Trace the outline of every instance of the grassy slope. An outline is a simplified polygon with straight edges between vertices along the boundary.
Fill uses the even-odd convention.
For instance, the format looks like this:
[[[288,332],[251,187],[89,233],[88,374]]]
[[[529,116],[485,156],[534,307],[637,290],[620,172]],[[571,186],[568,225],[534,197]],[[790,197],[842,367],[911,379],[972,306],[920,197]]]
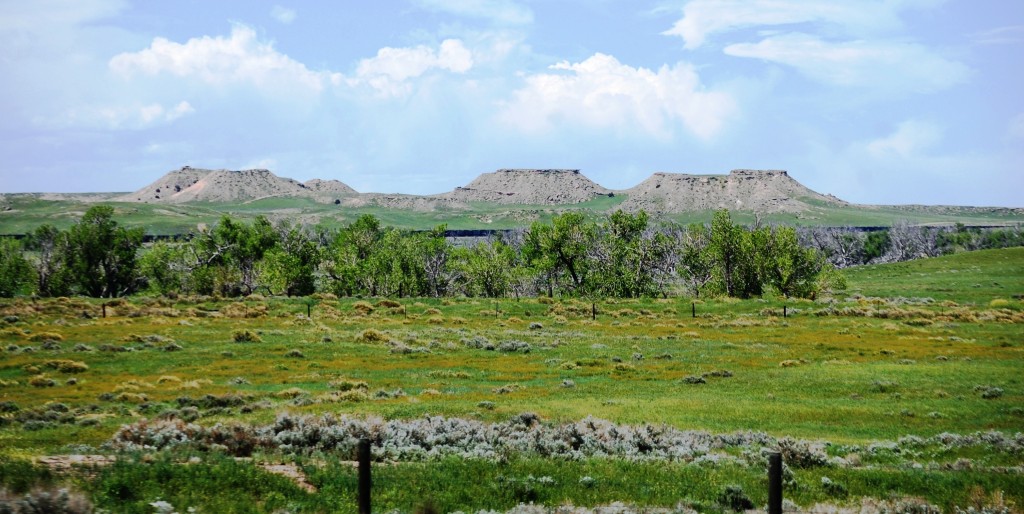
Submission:
[[[344,208],[307,199],[276,198],[240,203],[201,203],[185,205],[162,205],[127,203],[114,203],[120,223],[131,226],[145,226],[150,234],[179,234],[194,231],[197,225],[214,223],[224,214],[247,219],[262,213],[272,217],[299,219],[306,223],[337,227],[347,224],[366,213],[379,217],[385,225],[408,229],[427,229],[443,223],[452,229],[504,229],[526,226],[537,220],[546,221],[559,212],[574,209],[582,209],[597,217],[623,203],[626,197],[620,194],[612,198],[602,197],[576,205],[560,206],[503,205],[474,203],[469,211],[448,211],[414,212],[376,207]],[[1024,222],[1024,216],[1007,214],[1005,210],[954,209],[952,213],[943,208],[859,207],[835,207],[819,202],[811,211],[799,214],[774,214],[763,217],[765,221],[797,225],[860,226],[883,226],[901,220],[917,223],[949,223],[959,222],[969,225],[991,225]],[[76,221],[91,204],[77,201],[46,201],[31,195],[15,195],[5,198],[3,205],[12,210],[0,212],[0,234],[17,234],[29,232],[45,222],[65,229]],[[664,215],[668,219],[686,223],[711,221],[712,211]],[[753,222],[752,213],[735,212],[735,218],[741,222]]]
[[[1008,299],[1024,294],[1024,248],[969,252],[929,259],[922,259],[901,263],[855,267],[845,271],[850,291],[869,296],[881,296],[885,297],[906,296],[929,297],[939,300],[952,300],[984,305],[995,299]]]

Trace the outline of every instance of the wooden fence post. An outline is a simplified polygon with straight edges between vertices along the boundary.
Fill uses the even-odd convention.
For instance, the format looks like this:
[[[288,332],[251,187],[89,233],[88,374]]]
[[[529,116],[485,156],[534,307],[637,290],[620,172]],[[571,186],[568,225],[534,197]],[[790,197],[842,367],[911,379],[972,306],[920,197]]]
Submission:
[[[102,305],[102,317],[105,318],[107,317],[107,304],[104,302]]]
[[[787,307],[788,306],[784,305],[783,310],[784,318],[787,318]]]
[[[768,514],[782,514],[783,486],[783,463],[781,453],[770,453],[768,457],[769,464],[768,469]]]
[[[359,514],[371,514],[371,448],[369,439],[361,439],[358,444],[357,449],[358,471],[358,510]]]
[[[592,303],[592,320],[596,320],[596,303]]]
[[[695,302],[693,303],[691,303],[692,314],[692,318],[696,318]]]

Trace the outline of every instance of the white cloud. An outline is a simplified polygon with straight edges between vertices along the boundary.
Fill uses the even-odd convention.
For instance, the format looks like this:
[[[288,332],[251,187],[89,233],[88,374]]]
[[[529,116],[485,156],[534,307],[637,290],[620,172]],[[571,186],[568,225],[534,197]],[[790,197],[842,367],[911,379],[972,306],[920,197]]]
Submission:
[[[188,101],[182,101],[171,107],[166,107],[159,103],[120,105],[83,106],[70,109],[60,119],[38,120],[43,125],[63,127],[77,127],[100,128],[115,130],[123,130],[142,129],[158,125],[170,123],[184,116],[194,113],[196,111]]]
[[[278,5],[274,5],[270,13],[274,19],[283,24],[291,24],[296,19],[297,15],[295,10]]]
[[[926,91],[944,89],[967,80],[970,71],[968,67],[958,62],[948,60],[936,55],[922,45],[890,41],[867,41],[827,42],[813,35],[793,33],[766,38],[758,43],[745,43],[729,45],[724,50],[726,54],[738,57],[757,58],[794,67],[803,74],[818,81],[841,86],[859,86],[883,89]]]
[[[687,50],[697,48],[704,44],[710,35],[750,27],[788,25],[812,22],[821,22],[841,25],[853,29],[868,29],[875,30],[900,24],[896,12],[899,8],[915,2],[900,1],[861,0],[856,2],[837,2],[833,0],[693,0],[685,5],[682,18],[662,34],[678,36],[684,39]]]
[[[919,157],[941,140],[942,134],[941,128],[934,124],[918,120],[908,120],[899,124],[895,132],[886,137],[873,140],[864,145],[867,153],[876,158],[887,158],[898,157],[904,159]]]
[[[635,128],[659,138],[666,139],[673,135],[675,123],[681,122],[691,133],[704,140],[711,139],[721,131],[726,121],[736,110],[735,101],[726,93],[705,91],[693,67],[685,63],[662,67],[657,71],[625,65],[612,56],[597,53],[580,63],[561,62],[550,68],[570,73],[542,73],[526,77],[526,86],[514,93],[514,100],[506,105],[500,115],[502,120],[526,132],[543,132],[557,125],[582,125],[604,129],[631,130]]]
[[[442,42],[436,50],[424,45],[414,47],[398,48],[387,47],[380,49],[375,57],[361,60],[357,66],[355,78],[349,80],[350,85],[368,84],[383,96],[399,96],[410,93],[412,87],[408,80],[423,75],[433,69],[445,70],[456,73],[464,73],[470,70],[474,63],[472,54],[459,39],[449,39]]]
[[[181,77],[194,78],[211,85],[250,84],[257,87],[292,93],[297,88],[319,93],[328,85],[340,82],[341,74],[322,71],[312,71],[303,64],[275,50],[272,44],[259,41],[254,30],[244,25],[234,25],[230,37],[221,36],[193,38],[184,44],[173,42],[161,37],[155,38],[149,48],[140,51],[119,54],[109,61],[109,68],[125,77],[137,74],[154,75],[165,73]]]
[[[533,19],[533,12],[527,7],[511,0],[417,0],[418,4],[427,9],[451,13],[456,15],[488,19],[498,23],[510,25],[520,25],[532,23]]]

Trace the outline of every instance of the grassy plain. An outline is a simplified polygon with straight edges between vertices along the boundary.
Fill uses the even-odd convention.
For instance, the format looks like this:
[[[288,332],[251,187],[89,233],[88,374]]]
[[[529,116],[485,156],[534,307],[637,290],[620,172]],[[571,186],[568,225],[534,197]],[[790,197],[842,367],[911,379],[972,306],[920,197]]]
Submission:
[[[626,199],[626,195],[619,194],[614,197],[600,197],[584,203],[568,205],[502,205],[479,202],[471,204],[468,210],[451,210],[416,211],[371,206],[352,208],[300,198],[270,198],[234,203],[192,203],[187,205],[104,202],[114,207],[118,223],[128,226],[144,226],[150,235],[175,235],[193,233],[200,224],[213,225],[225,214],[239,219],[248,220],[262,214],[272,219],[282,218],[330,228],[345,226],[365,214],[373,214],[386,226],[423,231],[445,223],[451,229],[507,229],[527,226],[534,221],[549,221],[553,216],[568,210],[579,210],[596,219],[607,215]],[[889,226],[896,219],[915,224],[953,224],[957,222],[973,226],[996,226],[1024,223],[1024,214],[1018,209],[928,206],[835,206],[811,199],[802,199],[813,207],[802,213],[776,213],[762,217],[762,221],[805,226]],[[82,197],[94,197],[87,202],[82,199],[48,200],[33,194],[0,195],[0,235],[25,234],[46,223],[65,230],[78,220],[100,195],[76,195]],[[713,211],[698,212],[661,215],[667,219],[684,223],[710,223]],[[732,216],[741,224],[755,221],[752,212],[734,211]]]
[[[1021,443],[1009,449],[983,445],[945,446],[930,441],[909,449],[899,438],[995,431],[1011,438],[1024,429],[1024,249],[1015,248],[847,270],[849,290],[819,301],[653,299],[600,301],[593,321],[591,304],[573,300],[398,299],[396,305],[378,300],[258,298],[236,301],[207,298],[141,298],[109,305],[90,299],[7,300],[0,304],[0,421],[0,485],[12,488],[17,476],[48,476],[26,462],[42,455],[109,452],[101,447],[121,425],[147,418],[182,416],[207,426],[220,422],[270,425],[279,414],[343,414],[401,419],[443,416],[498,423],[525,412],[537,413],[545,425],[569,423],[591,416],[624,425],[652,424],[717,433],[751,431],[828,443],[824,450],[840,464],[797,467],[786,497],[806,506],[819,502],[859,505],[860,497],[916,496],[946,508],[1004,501],[1024,504]],[[441,510],[503,509],[528,500],[548,504],[599,505],[618,500],[643,506],[673,507],[681,501],[700,510],[719,510],[724,486],[737,483],[758,506],[765,502],[763,467],[742,460],[637,462],[612,458],[573,460],[520,455],[498,461],[451,458],[378,467],[378,504],[383,507],[414,511],[430,499]],[[308,494],[289,481],[272,478],[253,463],[181,450],[144,461],[128,457],[78,485],[103,507],[119,512],[148,512],[157,497],[206,512],[353,511],[354,473],[341,454],[294,455],[286,451],[257,454],[256,461],[295,461],[320,492]],[[366,395],[345,397],[332,393],[344,382],[366,382]],[[528,343],[530,352],[487,350],[512,341]],[[240,397],[243,402],[219,407],[201,399]],[[179,463],[195,454],[202,460],[185,472]],[[712,453],[739,458],[740,450],[726,448]],[[259,341],[236,342],[248,329]],[[822,476],[843,488],[823,486]]]

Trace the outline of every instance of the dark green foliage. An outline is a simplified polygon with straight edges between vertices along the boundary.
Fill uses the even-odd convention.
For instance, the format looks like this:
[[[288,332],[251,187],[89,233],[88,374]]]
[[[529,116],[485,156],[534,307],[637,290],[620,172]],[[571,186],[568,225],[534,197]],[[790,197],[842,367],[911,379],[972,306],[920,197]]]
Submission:
[[[117,222],[113,220],[114,208],[98,204],[87,211],[80,222],[72,226],[67,235],[68,245],[64,258],[67,268],[74,278],[76,290],[86,295],[96,297],[117,297],[134,292],[136,285],[136,254],[141,245],[144,230],[140,228],[127,229],[118,226]]]
[[[885,230],[869,233],[864,244],[864,256],[865,262],[869,262],[878,258],[886,254],[889,248],[889,232]]]
[[[34,284],[35,278],[34,271],[29,261],[24,255],[21,243],[13,239],[0,239],[0,296],[9,298],[16,295],[29,293]]]

